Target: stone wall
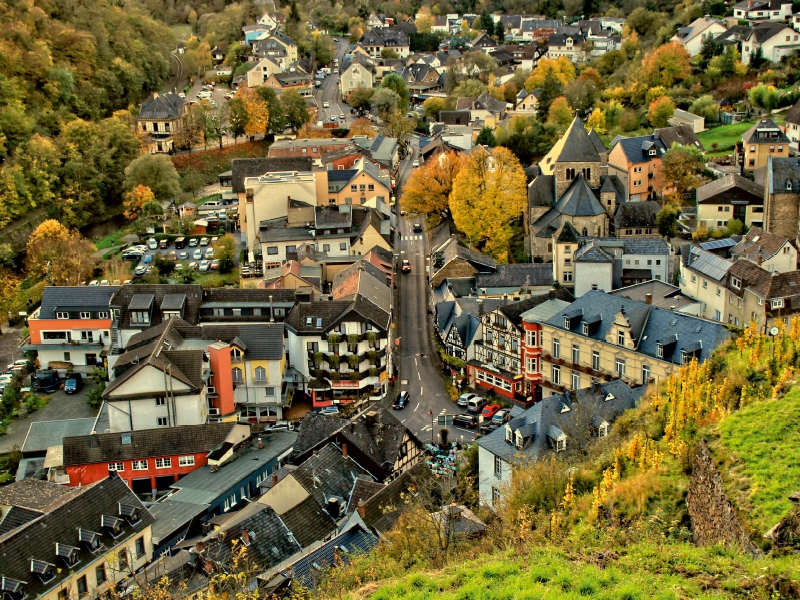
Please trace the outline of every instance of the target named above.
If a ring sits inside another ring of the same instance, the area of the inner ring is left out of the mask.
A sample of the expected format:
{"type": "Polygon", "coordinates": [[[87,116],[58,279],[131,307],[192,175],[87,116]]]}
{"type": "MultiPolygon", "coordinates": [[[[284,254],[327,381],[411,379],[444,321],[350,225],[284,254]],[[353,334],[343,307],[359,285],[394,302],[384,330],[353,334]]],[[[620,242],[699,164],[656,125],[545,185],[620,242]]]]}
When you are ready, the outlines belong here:
{"type": "Polygon", "coordinates": [[[800,209],[800,194],[788,192],[771,194],[767,191],[765,195],[765,229],[770,232],[794,242],[798,235],[798,216],[800,209]]]}
{"type": "Polygon", "coordinates": [[[734,508],[725,493],[722,478],[705,443],[701,441],[697,446],[687,500],[688,509],[691,520],[695,543],[701,546],[716,544],[727,545],[737,545],[745,552],[753,555],[760,554],[742,525],[734,508]]]}

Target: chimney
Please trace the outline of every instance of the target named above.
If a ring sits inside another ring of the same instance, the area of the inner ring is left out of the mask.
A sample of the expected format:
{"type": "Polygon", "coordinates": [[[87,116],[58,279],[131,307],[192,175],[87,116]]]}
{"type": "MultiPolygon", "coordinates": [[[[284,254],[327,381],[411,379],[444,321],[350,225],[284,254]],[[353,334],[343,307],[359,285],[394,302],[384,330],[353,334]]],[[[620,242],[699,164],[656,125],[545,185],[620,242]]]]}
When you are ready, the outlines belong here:
{"type": "Polygon", "coordinates": [[[334,497],[329,497],[327,503],[327,511],[330,516],[335,520],[339,518],[340,513],[339,504],[339,500],[334,497]]]}
{"type": "Polygon", "coordinates": [[[548,296],[550,300],[554,300],[555,299],[556,291],[554,288],[550,288],[548,292],[548,296]]]}
{"type": "Polygon", "coordinates": [[[757,259],[757,262],[758,266],[762,266],[763,260],[763,256],[761,252],[759,251],[757,259]]]}
{"type": "Polygon", "coordinates": [[[652,295],[651,293],[647,293],[645,296],[645,302],[647,305],[651,305],[652,303],[652,295]]]}
{"type": "Polygon", "coordinates": [[[346,442],[343,442],[342,445],[342,456],[345,458],[349,457],[348,456],[348,447],[346,442]]]}
{"type": "Polygon", "coordinates": [[[259,450],[263,450],[264,449],[264,445],[262,439],[263,438],[258,438],[258,448],[259,450]]]}
{"type": "Polygon", "coordinates": [[[479,317],[483,316],[484,313],[483,300],[479,298],[477,301],[479,313],[479,317]]]}
{"type": "Polygon", "coordinates": [[[365,421],[368,426],[372,426],[376,423],[377,419],[377,412],[373,410],[371,410],[365,414],[365,421]]]}
{"type": "Polygon", "coordinates": [[[241,536],[242,541],[246,544],[250,544],[250,537],[249,533],[246,529],[242,531],[241,536]]]}
{"type": "Polygon", "coordinates": [[[357,510],[359,514],[362,519],[365,518],[365,504],[363,498],[361,501],[360,499],[357,508],[357,510]]]}
{"type": "Polygon", "coordinates": [[[276,472],[275,471],[272,475],[272,485],[275,486],[278,482],[278,473],[276,472]]]}

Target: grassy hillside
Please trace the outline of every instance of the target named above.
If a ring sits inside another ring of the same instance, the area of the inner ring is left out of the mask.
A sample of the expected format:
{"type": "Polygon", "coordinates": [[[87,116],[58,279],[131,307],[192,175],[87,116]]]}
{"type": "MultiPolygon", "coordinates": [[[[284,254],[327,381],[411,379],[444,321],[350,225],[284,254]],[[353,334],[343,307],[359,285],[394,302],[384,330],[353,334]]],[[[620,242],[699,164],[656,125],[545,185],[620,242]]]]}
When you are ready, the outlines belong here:
{"type": "Polygon", "coordinates": [[[731,484],[730,495],[757,533],[762,534],[776,524],[790,509],[790,502],[787,498],[788,493],[800,490],[800,387],[794,387],[783,399],[760,403],[747,407],[723,420],[719,425],[720,439],[719,449],[726,460],[724,467],[731,484]]]}

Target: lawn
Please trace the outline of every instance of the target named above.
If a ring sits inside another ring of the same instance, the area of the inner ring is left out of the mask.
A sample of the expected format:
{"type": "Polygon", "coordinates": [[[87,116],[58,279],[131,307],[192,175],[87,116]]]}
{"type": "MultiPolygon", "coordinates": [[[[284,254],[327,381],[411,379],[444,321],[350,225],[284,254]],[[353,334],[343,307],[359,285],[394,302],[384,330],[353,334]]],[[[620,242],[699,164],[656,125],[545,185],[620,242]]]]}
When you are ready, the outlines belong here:
{"type": "Polygon", "coordinates": [[[128,234],[130,232],[125,228],[110,233],[94,242],[94,244],[97,250],[101,250],[118,245],[118,240],[128,234]]]}
{"type": "Polygon", "coordinates": [[[175,37],[176,41],[185,41],[189,39],[192,35],[192,30],[191,25],[187,24],[179,24],[169,27],[175,37]]]}
{"type": "Polygon", "coordinates": [[[753,527],[760,533],[764,533],[777,523],[792,508],[787,496],[798,489],[800,478],[800,448],[797,444],[800,430],[800,387],[794,387],[782,400],[762,402],[743,409],[725,418],[720,424],[721,443],[725,453],[731,458],[727,471],[723,475],[735,489],[732,493],[741,514],[746,515],[753,527]]]}
{"type": "Polygon", "coordinates": [[[707,151],[712,152],[712,144],[717,143],[717,151],[731,149],[741,138],[742,134],[752,127],[755,122],[749,121],[734,123],[730,125],[725,125],[709,129],[696,135],[707,151]]]}

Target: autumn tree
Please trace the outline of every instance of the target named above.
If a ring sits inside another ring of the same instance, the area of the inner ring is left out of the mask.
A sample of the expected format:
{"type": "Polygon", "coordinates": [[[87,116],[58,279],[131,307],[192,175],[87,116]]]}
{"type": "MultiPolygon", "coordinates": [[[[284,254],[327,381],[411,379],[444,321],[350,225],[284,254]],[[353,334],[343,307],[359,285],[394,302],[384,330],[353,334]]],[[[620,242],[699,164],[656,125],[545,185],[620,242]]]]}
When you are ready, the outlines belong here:
{"type": "Polygon", "coordinates": [[[402,201],[404,209],[410,212],[419,214],[440,213],[448,207],[454,181],[466,161],[466,157],[451,150],[429,160],[413,171],[411,176],[403,189],[402,201]]]}
{"type": "Polygon", "coordinates": [[[779,100],[779,94],[777,90],[774,86],[768,85],[762,83],[750,89],[748,93],[748,100],[755,106],[762,108],[768,112],[770,112],[777,107],[779,100]]]}
{"type": "Polygon", "coordinates": [[[245,104],[241,97],[234,97],[228,102],[229,116],[229,133],[234,139],[235,144],[238,137],[245,135],[245,130],[249,117],[245,104]]]}
{"type": "Polygon", "coordinates": [[[400,99],[396,92],[387,88],[380,88],[373,93],[371,100],[372,108],[376,110],[380,118],[384,120],[394,111],[399,111],[400,99]]]}
{"type": "Polygon", "coordinates": [[[704,118],[706,123],[711,123],[716,122],[718,115],[718,107],[712,95],[703,95],[696,99],[689,108],[689,112],[704,118]]]}
{"type": "Polygon", "coordinates": [[[565,130],[569,126],[573,119],[573,112],[566,98],[560,97],[554,100],[549,109],[548,112],[547,122],[555,125],[565,130]]]}
{"type": "Polygon", "coordinates": [[[124,260],[119,256],[115,256],[103,264],[103,271],[105,279],[111,282],[123,282],[131,278],[131,262],[124,260]]]}
{"type": "Polygon", "coordinates": [[[496,147],[491,155],[484,151],[476,151],[471,153],[466,163],[455,178],[450,199],[450,207],[456,226],[465,233],[472,243],[482,244],[486,252],[500,262],[507,262],[512,234],[511,223],[520,218],[527,202],[526,177],[521,164],[511,151],[502,147],[496,147]]]}
{"type": "Polygon", "coordinates": [[[394,110],[387,115],[384,119],[382,131],[387,137],[396,138],[401,146],[405,147],[411,135],[416,128],[417,122],[415,118],[406,116],[398,110],[394,110]]]}
{"type": "Polygon", "coordinates": [[[269,115],[269,126],[268,130],[270,134],[278,134],[283,132],[287,126],[287,117],[283,102],[277,93],[272,88],[262,86],[255,89],[257,92],[267,104],[269,115]]]}
{"type": "Polygon", "coordinates": [[[379,89],[388,89],[393,91],[397,94],[398,100],[398,108],[404,113],[408,111],[409,105],[409,91],[406,82],[398,73],[391,72],[384,76],[379,89]]]}
{"type": "Polygon", "coordinates": [[[673,143],[671,148],[667,152],[662,159],[662,172],[666,186],[672,188],[671,198],[679,205],[684,195],[702,184],[703,180],[702,176],[705,170],[705,159],[701,151],[694,146],[683,146],[673,143]]]}
{"type": "Polygon", "coordinates": [[[138,185],[126,194],[125,204],[125,216],[132,220],[138,218],[142,213],[144,207],[152,202],[156,202],[155,196],[150,188],[144,185],[138,185]]]}
{"type": "Polygon", "coordinates": [[[291,129],[296,132],[304,125],[310,122],[311,118],[306,101],[296,90],[289,90],[281,94],[280,100],[285,112],[286,122],[291,129]]]}
{"type": "Polygon", "coordinates": [[[346,101],[349,106],[360,114],[363,114],[369,111],[371,105],[371,101],[374,91],[372,88],[362,87],[364,88],[358,88],[351,92],[346,101]]]}
{"type": "Polygon", "coordinates": [[[378,134],[373,127],[372,122],[364,118],[358,118],[351,123],[349,130],[348,137],[352,137],[358,135],[365,135],[369,137],[374,137],[378,134]]]}
{"type": "Polygon", "coordinates": [[[444,98],[436,97],[430,97],[423,102],[423,107],[427,118],[431,120],[438,120],[440,111],[446,110],[446,101],[444,98]]]}
{"type": "Polygon", "coordinates": [[[26,267],[30,276],[35,278],[46,277],[50,285],[79,285],[81,281],[91,279],[97,261],[94,255],[95,247],[77,232],[71,232],[55,220],[47,220],[37,227],[29,238],[26,248],[26,267]]]}
{"type": "Polygon", "coordinates": [[[667,126],[670,118],[674,115],[675,105],[669,97],[664,96],[653,101],[649,106],[647,117],[651,124],[655,128],[662,128],[667,126]]]}
{"type": "Polygon", "coordinates": [[[576,73],[573,63],[567,58],[562,56],[556,59],[541,58],[538,62],[536,68],[532,71],[531,75],[525,82],[525,86],[526,90],[531,91],[542,87],[547,76],[551,75],[555,77],[559,84],[565,86],[575,79],[576,73]]]}
{"type": "Polygon", "coordinates": [[[606,132],[606,118],[602,110],[597,106],[592,112],[587,122],[588,127],[594,130],[597,134],[602,134],[606,132]]]}
{"type": "Polygon", "coordinates": [[[143,154],[130,163],[125,170],[124,188],[129,192],[138,186],[146,186],[151,190],[157,200],[164,200],[177,196],[181,192],[179,176],[170,158],[162,154],[143,154]]]}
{"type": "Polygon", "coordinates": [[[690,56],[684,46],[676,42],[671,42],[660,46],[647,54],[642,62],[648,85],[653,86],[660,85],[670,89],[676,82],[683,80],[691,74],[690,56]]]}
{"type": "Polygon", "coordinates": [[[214,245],[214,258],[219,260],[219,273],[227,273],[231,271],[235,265],[235,261],[237,248],[237,243],[235,238],[231,234],[226,234],[219,239],[214,245]]]}
{"type": "Polygon", "coordinates": [[[264,100],[254,89],[246,88],[239,88],[235,96],[241,98],[248,116],[247,122],[244,128],[245,135],[251,138],[257,134],[266,134],[269,124],[269,112],[267,103],[264,100]]]}

